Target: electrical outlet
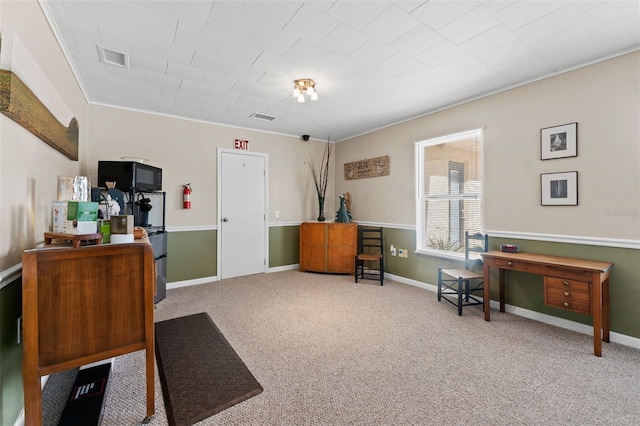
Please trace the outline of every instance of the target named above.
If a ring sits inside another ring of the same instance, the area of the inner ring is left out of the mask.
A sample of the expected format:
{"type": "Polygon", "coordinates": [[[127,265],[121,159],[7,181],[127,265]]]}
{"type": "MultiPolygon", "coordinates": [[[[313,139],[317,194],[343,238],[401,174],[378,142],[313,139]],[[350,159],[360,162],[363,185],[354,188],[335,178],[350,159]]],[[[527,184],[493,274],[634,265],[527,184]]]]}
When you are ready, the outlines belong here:
{"type": "Polygon", "coordinates": [[[20,316],[17,320],[17,344],[21,344],[22,338],[22,316],[20,316]]]}
{"type": "Polygon", "coordinates": [[[404,258],[408,258],[408,251],[409,250],[405,249],[403,251],[403,256],[404,258]]]}
{"type": "Polygon", "coordinates": [[[391,256],[396,256],[396,247],[393,245],[391,245],[390,248],[390,252],[391,256]]]}

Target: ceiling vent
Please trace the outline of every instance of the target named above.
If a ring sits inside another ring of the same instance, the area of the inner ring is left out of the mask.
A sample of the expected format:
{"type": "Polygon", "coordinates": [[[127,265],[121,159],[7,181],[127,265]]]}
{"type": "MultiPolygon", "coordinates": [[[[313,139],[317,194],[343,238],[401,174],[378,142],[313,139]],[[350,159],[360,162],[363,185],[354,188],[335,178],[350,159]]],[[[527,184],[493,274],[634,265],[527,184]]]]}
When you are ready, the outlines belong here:
{"type": "Polygon", "coordinates": [[[129,58],[127,53],[120,52],[97,45],[101,61],[106,64],[109,64],[126,68],[129,68],[129,58]]]}
{"type": "Polygon", "coordinates": [[[252,118],[267,121],[272,121],[277,117],[267,115],[265,114],[258,113],[254,113],[250,115],[250,118],[252,118]]]}

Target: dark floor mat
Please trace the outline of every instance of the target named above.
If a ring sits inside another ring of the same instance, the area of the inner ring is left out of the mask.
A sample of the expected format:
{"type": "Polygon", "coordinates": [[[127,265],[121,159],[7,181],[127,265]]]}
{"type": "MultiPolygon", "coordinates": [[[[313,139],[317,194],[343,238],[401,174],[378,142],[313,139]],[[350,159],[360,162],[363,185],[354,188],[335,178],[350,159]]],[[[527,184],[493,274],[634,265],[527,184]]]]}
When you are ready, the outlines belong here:
{"type": "Polygon", "coordinates": [[[155,323],[155,345],[160,378],[169,424],[178,426],[191,425],[262,392],[263,389],[208,315],[205,312],[155,323]]]}

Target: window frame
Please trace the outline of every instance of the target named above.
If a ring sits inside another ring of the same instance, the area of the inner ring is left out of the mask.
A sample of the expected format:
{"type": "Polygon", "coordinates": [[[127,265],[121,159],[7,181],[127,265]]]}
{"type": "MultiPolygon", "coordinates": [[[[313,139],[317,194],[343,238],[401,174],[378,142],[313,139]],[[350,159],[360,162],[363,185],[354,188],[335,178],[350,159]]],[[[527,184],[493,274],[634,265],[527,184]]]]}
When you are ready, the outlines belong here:
{"type": "MultiPolygon", "coordinates": [[[[416,226],[416,253],[458,260],[464,260],[464,252],[458,252],[434,249],[426,246],[425,229],[426,220],[425,215],[425,206],[428,198],[425,194],[425,170],[424,151],[426,147],[454,142],[463,139],[478,138],[480,142],[479,152],[480,158],[480,188],[478,193],[474,195],[468,195],[464,194],[460,197],[453,197],[449,195],[442,195],[430,198],[431,200],[440,199],[457,199],[461,200],[472,199],[480,201],[480,225],[482,230],[484,225],[484,220],[482,200],[484,181],[484,128],[477,128],[470,130],[464,131],[421,140],[414,143],[415,176],[416,226]]],[[[470,257],[475,258],[481,257],[475,253],[470,253],[470,257]]]]}

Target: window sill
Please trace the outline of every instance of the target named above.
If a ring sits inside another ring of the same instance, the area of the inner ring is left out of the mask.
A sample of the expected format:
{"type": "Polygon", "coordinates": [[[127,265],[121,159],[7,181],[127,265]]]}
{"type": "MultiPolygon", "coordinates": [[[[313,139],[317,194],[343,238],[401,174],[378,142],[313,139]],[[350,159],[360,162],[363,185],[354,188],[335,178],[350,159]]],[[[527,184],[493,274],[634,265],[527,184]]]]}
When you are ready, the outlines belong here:
{"type": "MultiPolygon", "coordinates": [[[[465,258],[464,253],[460,252],[450,252],[438,250],[428,250],[422,249],[424,250],[416,250],[415,253],[433,257],[436,257],[445,259],[456,260],[464,262],[465,258]]],[[[468,256],[473,260],[481,260],[482,258],[480,254],[473,252],[468,256]]]]}

